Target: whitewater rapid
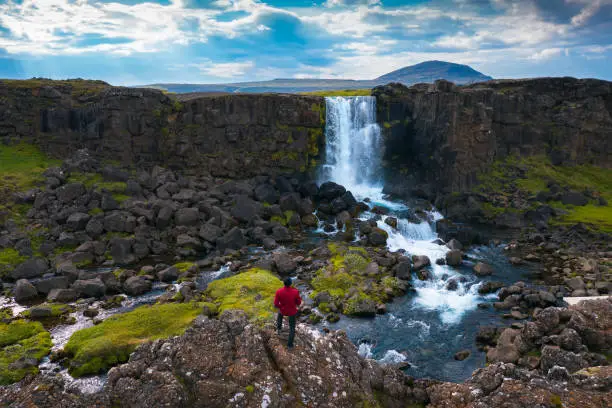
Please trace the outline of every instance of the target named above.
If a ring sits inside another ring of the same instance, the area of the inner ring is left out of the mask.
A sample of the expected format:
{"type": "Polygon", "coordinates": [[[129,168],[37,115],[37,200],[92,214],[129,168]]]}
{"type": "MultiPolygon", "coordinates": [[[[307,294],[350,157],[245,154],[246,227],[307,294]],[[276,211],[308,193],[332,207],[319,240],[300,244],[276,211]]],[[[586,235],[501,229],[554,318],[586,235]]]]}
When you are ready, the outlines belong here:
{"type": "MultiPolygon", "coordinates": [[[[389,250],[394,251],[403,249],[410,255],[426,255],[431,261],[431,280],[420,281],[414,278],[413,283],[416,292],[413,307],[437,311],[439,319],[446,324],[457,324],[465,312],[475,309],[481,298],[478,292],[479,284],[474,277],[466,276],[447,266],[435,264],[437,259],[444,259],[449,248],[434,242],[439,238],[435,230],[435,222],[443,217],[436,211],[428,212],[428,219],[418,223],[410,222],[405,215],[411,210],[405,204],[387,199],[383,192],[383,178],[382,157],[384,149],[381,131],[376,121],[376,99],[370,96],[358,97],[326,97],[326,162],[322,167],[319,182],[332,181],[342,185],[359,200],[367,200],[369,207],[380,206],[389,210],[389,215],[383,217],[377,221],[378,227],[384,229],[389,235],[387,242],[389,250]],[[390,226],[383,221],[390,215],[398,219],[397,229],[390,226]],[[447,290],[447,284],[452,278],[458,282],[457,290],[447,290]]],[[[360,216],[364,220],[374,217],[374,213],[366,212],[360,216]]]]}

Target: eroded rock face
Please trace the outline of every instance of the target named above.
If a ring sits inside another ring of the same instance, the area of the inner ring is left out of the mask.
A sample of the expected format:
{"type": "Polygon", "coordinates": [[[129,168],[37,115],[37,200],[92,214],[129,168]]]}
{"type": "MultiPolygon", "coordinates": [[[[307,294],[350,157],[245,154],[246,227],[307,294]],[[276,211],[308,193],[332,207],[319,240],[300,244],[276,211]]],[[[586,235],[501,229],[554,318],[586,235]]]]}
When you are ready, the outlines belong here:
{"type": "MultiPolygon", "coordinates": [[[[182,96],[179,102],[156,90],[113,87],[101,81],[43,81],[0,82],[0,128],[5,129],[0,135],[0,141],[36,143],[45,151],[57,157],[67,157],[78,149],[87,148],[95,152],[98,158],[119,161],[125,164],[161,164],[189,169],[198,173],[210,172],[213,176],[242,178],[262,174],[305,172],[322,145],[325,103],[322,97],[289,95],[240,95],[212,96],[194,95],[182,96]]],[[[73,184],[60,188],[59,200],[66,203],[74,201],[85,192],[81,184],[73,184]]],[[[104,177],[110,180],[125,181],[125,173],[106,172],[104,177]]],[[[177,199],[188,198],[188,194],[181,194],[176,190],[177,199]]],[[[112,201],[112,197],[106,195],[103,201],[112,201]]],[[[80,161],[75,167],[86,165],[80,161]]]]}
{"type": "MultiPolygon", "coordinates": [[[[408,88],[398,83],[377,87],[373,92],[377,99],[378,118],[387,122],[381,127],[387,138],[386,151],[392,164],[410,169],[414,184],[428,186],[430,194],[468,190],[476,184],[478,172],[486,168],[494,159],[514,154],[522,156],[539,154],[549,156],[553,164],[581,164],[583,160],[604,167],[610,167],[610,128],[612,124],[612,82],[596,80],[580,80],[572,78],[543,78],[523,80],[497,80],[459,87],[443,80],[430,84],[421,84],[408,88]]],[[[572,197],[572,202],[583,203],[585,199],[572,197]]]]}

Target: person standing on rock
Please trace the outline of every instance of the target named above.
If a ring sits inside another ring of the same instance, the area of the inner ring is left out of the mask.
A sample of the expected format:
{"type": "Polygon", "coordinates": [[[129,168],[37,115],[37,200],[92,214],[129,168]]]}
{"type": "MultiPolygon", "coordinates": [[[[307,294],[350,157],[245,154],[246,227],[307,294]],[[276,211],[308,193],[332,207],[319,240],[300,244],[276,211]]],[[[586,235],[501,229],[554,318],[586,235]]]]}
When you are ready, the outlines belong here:
{"type": "Polygon", "coordinates": [[[295,336],[296,316],[298,311],[297,307],[301,304],[302,300],[298,290],[292,287],[292,281],[289,277],[284,280],[284,287],[277,290],[275,295],[274,306],[280,310],[277,317],[277,331],[279,335],[282,328],[284,315],[289,317],[289,336],[287,345],[289,349],[293,348],[294,336],[295,336]]]}

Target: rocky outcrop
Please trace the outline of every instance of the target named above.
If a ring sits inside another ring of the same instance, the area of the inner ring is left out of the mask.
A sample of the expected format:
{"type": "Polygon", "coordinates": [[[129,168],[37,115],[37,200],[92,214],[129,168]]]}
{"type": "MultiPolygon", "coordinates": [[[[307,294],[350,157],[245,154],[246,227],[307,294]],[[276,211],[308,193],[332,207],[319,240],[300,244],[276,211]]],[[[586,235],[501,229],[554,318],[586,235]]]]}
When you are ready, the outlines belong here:
{"type": "Polygon", "coordinates": [[[233,311],[224,313],[218,320],[200,316],[183,336],[160,340],[140,346],[132,355],[128,363],[110,370],[104,391],[92,396],[57,392],[57,380],[41,378],[35,380],[39,387],[28,386],[0,391],[0,403],[12,403],[16,406],[78,406],[79,402],[102,407],[148,407],[153,406],[176,407],[291,407],[297,406],[330,407],[379,406],[392,407],[403,407],[410,404],[423,404],[427,402],[426,386],[431,382],[411,379],[395,368],[383,366],[374,361],[360,357],[355,347],[343,332],[324,334],[302,325],[298,325],[295,348],[288,351],[285,345],[286,333],[279,336],[271,329],[249,324],[243,312],[233,311]]]}
{"type": "Polygon", "coordinates": [[[151,166],[155,163],[179,168],[192,173],[209,173],[215,176],[241,178],[255,175],[306,172],[316,161],[322,141],[325,114],[323,98],[312,96],[282,95],[276,94],[207,96],[194,94],[179,100],[152,89],[113,87],[103,82],[78,80],[58,81],[32,79],[24,81],[0,81],[0,143],[34,142],[45,151],[59,158],[65,158],[79,149],[87,148],[99,158],[129,165],[151,166]]]}
{"type": "Polygon", "coordinates": [[[393,169],[390,174],[401,174],[400,190],[423,193],[430,195],[467,191],[476,184],[478,174],[488,169],[492,162],[514,154],[522,156],[539,154],[548,156],[553,164],[591,164],[612,168],[612,83],[598,80],[580,80],[572,78],[540,78],[524,80],[497,80],[459,87],[443,80],[430,84],[420,84],[408,88],[397,83],[375,88],[373,92],[377,99],[378,118],[386,137],[386,157],[393,169]]]}

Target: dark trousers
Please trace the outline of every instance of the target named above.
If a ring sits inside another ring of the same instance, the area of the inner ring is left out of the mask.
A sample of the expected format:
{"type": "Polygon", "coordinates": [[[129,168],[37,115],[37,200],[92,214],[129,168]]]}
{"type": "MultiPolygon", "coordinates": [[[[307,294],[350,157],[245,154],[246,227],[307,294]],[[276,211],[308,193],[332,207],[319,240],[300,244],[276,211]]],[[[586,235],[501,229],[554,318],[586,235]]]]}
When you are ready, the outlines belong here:
{"type": "MultiPolygon", "coordinates": [[[[295,315],[291,316],[288,316],[289,322],[289,330],[288,343],[288,347],[293,347],[294,339],[295,335],[296,317],[295,315]]],[[[277,318],[277,329],[279,333],[282,328],[283,322],[283,317],[282,313],[278,313],[277,318]]]]}

